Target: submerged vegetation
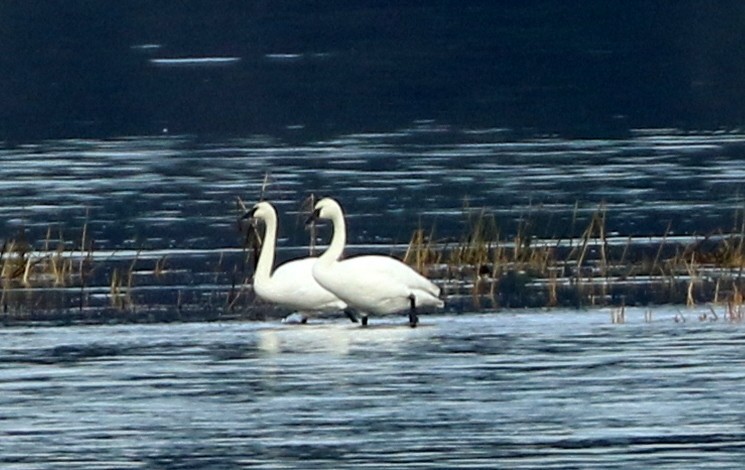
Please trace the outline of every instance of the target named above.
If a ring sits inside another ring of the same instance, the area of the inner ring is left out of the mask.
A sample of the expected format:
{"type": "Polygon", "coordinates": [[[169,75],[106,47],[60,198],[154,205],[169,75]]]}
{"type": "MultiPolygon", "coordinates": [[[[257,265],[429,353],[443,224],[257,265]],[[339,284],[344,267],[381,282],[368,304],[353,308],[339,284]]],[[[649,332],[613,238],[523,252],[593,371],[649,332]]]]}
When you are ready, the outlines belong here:
{"type": "MultiPolygon", "coordinates": [[[[745,314],[745,215],[739,213],[734,217],[737,229],[701,235],[672,236],[672,228],[656,237],[633,237],[607,233],[608,210],[602,203],[583,220],[575,210],[572,227],[580,227],[576,234],[560,237],[542,237],[531,218],[520,221],[514,234],[502,234],[497,218],[486,210],[464,210],[466,228],[459,239],[438,239],[435,229],[417,228],[406,245],[393,250],[407,263],[442,286],[447,309],[454,311],[492,310],[501,308],[608,307],[612,323],[625,323],[627,307],[645,307],[644,321],[652,321],[651,306],[665,304],[679,305],[680,312],[674,320],[742,321],[745,314]]],[[[249,285],[261,238],[255,227],[239,224],[244,246],[220,251],[139,250],[98,251],[85,225],[68,236],[60,229],[49,228],[35,240],[24,228],[0,246],[0,307],[4,324],[36,322],[68,323],[134,322],[278,318],[286,313],[256,301],[249,285]]],[[[311,230],[310,250],[315,250],[315,231],[311,230]]],[[[245,211],[245,205],[238,200],[238,211],[245,211]]]]}

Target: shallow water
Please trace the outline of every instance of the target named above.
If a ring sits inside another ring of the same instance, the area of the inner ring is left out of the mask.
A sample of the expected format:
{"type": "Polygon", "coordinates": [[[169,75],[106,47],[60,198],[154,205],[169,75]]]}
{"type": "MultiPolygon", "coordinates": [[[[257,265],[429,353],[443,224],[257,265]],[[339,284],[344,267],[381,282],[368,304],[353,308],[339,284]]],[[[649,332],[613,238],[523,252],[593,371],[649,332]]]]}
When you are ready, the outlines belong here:
{"type": "Polygon", "coordinates": [[[377,319],[376,326],[364,330],[343,322],[321,322],[305,326],[285,326],[278,323],[208,323],[49,328],[16,328],[0,331],[0,409],[0,464],[7,469],[56,468],[404,468],[714,468],[737,467],[745,456],[745,415],[740,402],[745,381],[742,325],[723,322],[673,322],[674,311],[659,309],[652,323],[644,323],[642,311],[629,310],[627,324],[611,325],[606,311],[562,311],[426,317],[421,328],[409,329],[402,318],[377,319]]]}

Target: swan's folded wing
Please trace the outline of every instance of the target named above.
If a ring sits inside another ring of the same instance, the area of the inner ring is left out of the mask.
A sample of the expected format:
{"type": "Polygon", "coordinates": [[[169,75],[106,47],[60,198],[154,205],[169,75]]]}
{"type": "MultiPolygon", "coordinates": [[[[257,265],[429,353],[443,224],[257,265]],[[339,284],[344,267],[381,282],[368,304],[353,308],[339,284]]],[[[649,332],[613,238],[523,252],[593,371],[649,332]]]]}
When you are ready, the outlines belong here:
{"type": "Polygon", "coordinates": [[[397,259],[392,257],[377,255],[365,255],[357,257],[350,257],[342,262],[355,266],[355,269],[364,269],[370,272],[375,272],[400,284],[406,285],[409,289],[425,291],[436,297],[440,296],[440,288],[409,266],[397,259]]]}

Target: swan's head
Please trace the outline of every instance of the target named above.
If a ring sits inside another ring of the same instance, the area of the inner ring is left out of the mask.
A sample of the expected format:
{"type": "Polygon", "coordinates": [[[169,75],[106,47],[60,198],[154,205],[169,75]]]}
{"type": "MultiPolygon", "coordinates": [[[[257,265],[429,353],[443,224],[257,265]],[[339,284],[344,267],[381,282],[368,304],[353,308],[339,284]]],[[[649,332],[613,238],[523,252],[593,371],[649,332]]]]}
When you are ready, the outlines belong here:
{"type": "Polygon", "coordinates": [[[243,215],[242,219],[257,220],[261,220],[265,221],[271,219],[276,219],[276,211],[270,203],[266,202],[259,202],[249,211],[243,215]]]}
{"type": "Polygon", "coordinates": [[[313,213],[308,220],[308,222],[321,219],[332,219],[341,215],[343,211],[340,205],[336,200],[327,197],[320,200],[315,204],[313,213]]]}

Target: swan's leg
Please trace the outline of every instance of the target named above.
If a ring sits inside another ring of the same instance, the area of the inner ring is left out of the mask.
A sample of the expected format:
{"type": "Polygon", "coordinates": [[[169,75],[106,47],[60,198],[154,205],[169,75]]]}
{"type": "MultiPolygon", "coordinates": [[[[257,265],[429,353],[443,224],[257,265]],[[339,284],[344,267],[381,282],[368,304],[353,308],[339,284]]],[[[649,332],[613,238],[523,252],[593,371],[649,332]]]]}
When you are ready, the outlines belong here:
{"type": "Polygon", "coordinates": [[[367,314],[362,314],[361,317],[361,325],[363,326],[367,326],[368,324],[368,318],[367,314]]]}
{"type": "Polygon", "coordinates": [[[308,320],[308,316],[302,312],[296,312],[286,316],[286,317],[282,319],[282,323],[295,324],[306,324],[308,320]]]}
{"type": "Polygon", "coordinates": [[[409,321],[409,326],[413,328],[417,326],[418,322],[418,317],[416,313],[416,305],[415,301],[416,299],[414,295],[410,293],[409,298],[410,302],[409,321]]]}
{"type": "Polygon", "coordinates": [[[343,310],[345,314],[353,323],[358,323],[359,320],[356,314],[353,309],[347,308],[343,310]]]}

